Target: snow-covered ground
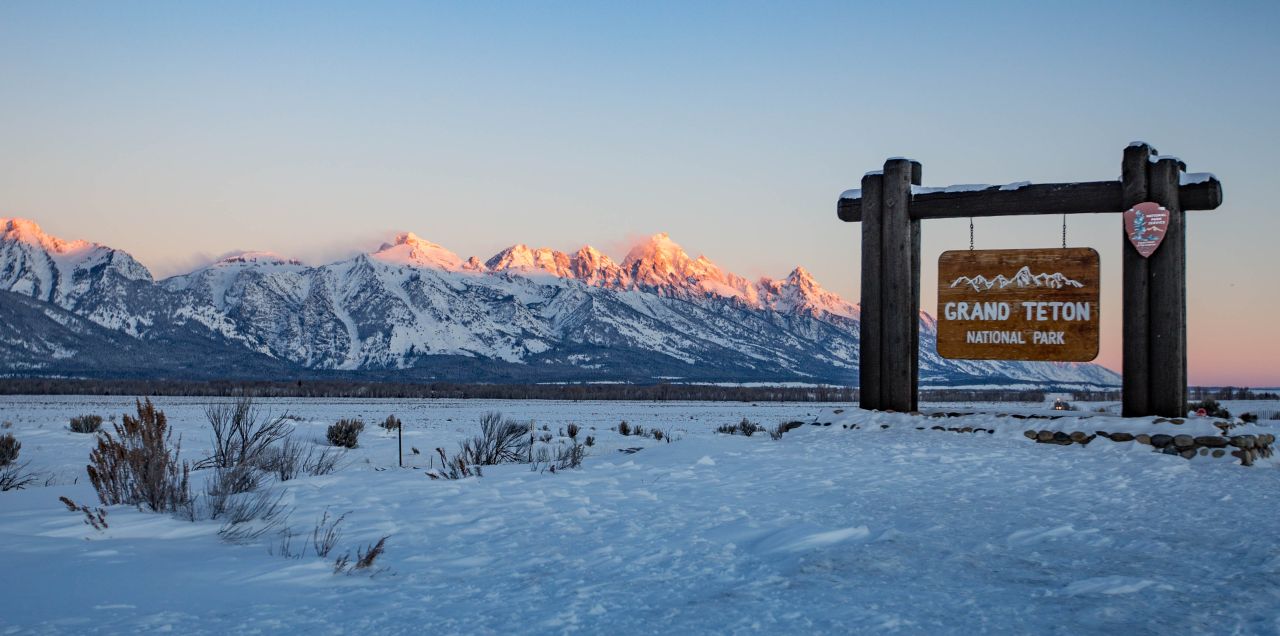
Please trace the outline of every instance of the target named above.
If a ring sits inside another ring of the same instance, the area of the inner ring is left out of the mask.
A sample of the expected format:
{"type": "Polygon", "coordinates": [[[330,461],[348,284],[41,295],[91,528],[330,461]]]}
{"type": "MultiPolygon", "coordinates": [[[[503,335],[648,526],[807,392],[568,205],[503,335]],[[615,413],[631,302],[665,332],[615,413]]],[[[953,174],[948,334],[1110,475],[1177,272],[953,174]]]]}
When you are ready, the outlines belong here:
{"type": "MultiPolygon", "coordinates": [[[[1131,442],[1065,446],[1032,443],[1020,435],[1021,420],[970,415],[966,423],[1008,421],[996,435],[915,430],[926,418],[833,412],[838,406],[805,404],[303,400],[264,401],[265,406],[298,415],[297,436],[317,440],[338,417],[362,416],[369,427],[337,473],[272,485],[286,496],[296,552],[322,514],[347,514],[337,554],[390,536],[377,575],[333,575],[332,559],[281,557],[277,534],[240,546],[218,540],[218,522],[194,522],[119,506],[109,509],[107,531],[94,531],[56,500],[61,496],[96,505],[83,471],[93,438],[66,430],[70,415],[125,413],[132,398],[4,397],[0,417],[23,444],[21,455],[50,485],[0,493],[0,633],[503,633],[1130,633],[1280,633],[1280,472],[1272,460],[1247,468],[1222,461],[1186,461],[1131,442]],[[490,409],[557,430],[572,420],[598,439],[581,469],[549,475],[517,465],[489,468],[483,478],[436,482],[424,476],[428,455],[437,445],[452,451],[490,409]],[[834,426],[803,426],[776,440],[714,433],[745,416],[767,426],[790,420],[836,419],[834,426]],[[374,425],[390,412],[405,422],[406,469],[396,468],[396,439],[374,425]],[[672,433],[673,443],[622,436],[609,429],[622,420],[672,433]]],[[[202,398],[158,398],[192,460],[209,452],[202,398]]],[[[1280,410],[1276,403],[1228,403],[1233,413],[1280,410]]],[[[989,405],[982,410],[1015,412],[1010,405],[989,405]]],[[[1280,429],[1280,421],[1262,420],[1265,430],[1280,429]]]]}

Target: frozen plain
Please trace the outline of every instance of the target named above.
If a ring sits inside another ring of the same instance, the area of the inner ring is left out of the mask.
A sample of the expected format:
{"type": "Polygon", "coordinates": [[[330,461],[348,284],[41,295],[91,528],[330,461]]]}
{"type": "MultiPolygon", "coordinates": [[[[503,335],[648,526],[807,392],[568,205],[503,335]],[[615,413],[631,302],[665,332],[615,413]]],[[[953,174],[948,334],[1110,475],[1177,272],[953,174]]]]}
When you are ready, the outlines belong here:
{"type": "MultiPolygon", "coordinates": [[[[296,552],[323,513],[347,514],[337,553],[390,536],[376,575],[333,575],[332,559],[280,557],[277,534],[240,546],[218,540],[218,522],[193,522],[119,506],[109,509],[107,531],[95,531],[56,501],[59,495],[96,505],[83,471],[94,437],[66,430],[70,415],[129,412],[133,398],[4,397],[0,417],[23,444],[21,458],[50,483],[0,494],[0,540],[5,547],[0,633],[483,633],[1170,633],[1280,633],[1280,471],[1272,460],[1250,468],[1155,454],[1133,442],[1063,447],[1031,443],[1013,429],[988,436],[914,429],[907,415],[875,416],[896,424],[888,430],[803,426],[780,439],[719,435],[713,428],[748,417],[766,426],[789,420],[830,419],[834,406],[806,404],[336,400],[266,400],[264,407],[298,416],[297,435],[310,441],[339,417],[361,416],[369,427],[336,474],[275,484],[291,507],[296,552]],[[581,469],[548,475],[517,465],[488,468],[484,477],[446,483],[425,477],[428,453],[476,432],[479,414],[492,410],[556,430],[573,421],[598,439],[581,469]],[[390,412],[405,422],[406,469],[396,468],[396,440],[374,425],[390,412]],[[622,436],[611,430],[621,420],[670,433],[673,443],[622,436]]],[[[207,398],[158,398],[191,460],[208,454],[207,398]]],[[[1277,403],[1229,403],[1232,412],[1277,410],[1277,403]]]]}

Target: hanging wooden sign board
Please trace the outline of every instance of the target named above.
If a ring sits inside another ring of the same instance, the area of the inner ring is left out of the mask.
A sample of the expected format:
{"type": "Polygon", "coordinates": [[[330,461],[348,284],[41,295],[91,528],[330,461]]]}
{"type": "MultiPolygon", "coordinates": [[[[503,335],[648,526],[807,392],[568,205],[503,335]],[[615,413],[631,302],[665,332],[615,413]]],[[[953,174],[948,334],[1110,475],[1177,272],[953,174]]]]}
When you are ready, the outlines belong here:
{"type": "Polygon", "coordinates": [[[1098,355],[1100,327],[1099,302],[1100,269],[1098,252],[1089,248],[992,250],[947,251],[939,257],[937,350],[942,357],[956,359],[1092,362],[1098,355]]]}

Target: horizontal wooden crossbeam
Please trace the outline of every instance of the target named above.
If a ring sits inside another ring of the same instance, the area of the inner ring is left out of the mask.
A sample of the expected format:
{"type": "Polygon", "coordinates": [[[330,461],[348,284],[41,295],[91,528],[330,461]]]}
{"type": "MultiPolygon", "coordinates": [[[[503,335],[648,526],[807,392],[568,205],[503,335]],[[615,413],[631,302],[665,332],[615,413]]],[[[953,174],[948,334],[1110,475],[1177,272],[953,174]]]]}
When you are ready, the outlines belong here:
{"type": "MultiPolygon", "coordinates": [[[[1117,213],[1129,209],[1123,203],[1123,189],[1120,181],[1090,182],[1012,186],[994,186],[979,190],[927,192],[913,195],[908,208],[911,220],[1045,214],[1117,213]]],[[[1198,182],[1180,186],[1178,199],[1182,210],[1211,210],[1220,206],[1223,199],[1221,183],[1214,177],[1198,182]]],[[[838,205],[838,217],[845,222],[860,222],[862,218],[862,200],[858,198],[841,198],[838,205]]]]}

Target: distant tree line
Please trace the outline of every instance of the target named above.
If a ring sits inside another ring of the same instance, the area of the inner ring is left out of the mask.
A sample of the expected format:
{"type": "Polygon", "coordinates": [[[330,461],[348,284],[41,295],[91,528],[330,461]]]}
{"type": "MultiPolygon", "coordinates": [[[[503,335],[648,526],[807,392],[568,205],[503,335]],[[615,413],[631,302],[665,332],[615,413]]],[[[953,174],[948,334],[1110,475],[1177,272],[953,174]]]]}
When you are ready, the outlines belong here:
{"type": "Polygon", "coordinates": [[[1204,400],[1208,399],[1221,400],[1280,400],[1280,393],[1264,391],[1254,391],[1248,388],[1229,387],[1190,387],[1189,392],[1190,400],[1204,400]]]}
{"type": "MultiPolygon", "coordinates": [[[[228,397],[245,395],[262,397],[429,399],[576,400],[794,402],[855,403],[859,397],[857,388],[836,386],[726,386],[703,384],[509,384],[411,383],[341,380],[255,381],[222,380],[212,381],[125,379],[0,378],[0,395],[99,395],[228,397]]],[[[1044,390],[960,389],[921,389],[920,402],[1042,402],[1047,398],[1044,390]]],[[[1191,387],[1189,394],[1192,400],[1279,400],[1280,394],[1233,387],[1191,387]]],[[[1120,390],[1072,391],[1072,400],[1101,402],[1121,400],[1120,390]]]]}
{"type": "Polygon", "coordinates": [[[227,397],[246,395],[254,397],[443,399],[685,401],[693,400],[757,402],[827,402],[846,403],[857,400],[857,390],[846,387],[828,386],[804,387],[757,387],[690,384],[483,384],[364,382],[346,380],[250,381],[188,381],[184,380],[8,378],[0,380],[0,394],[99,395],[227,397]]]}

